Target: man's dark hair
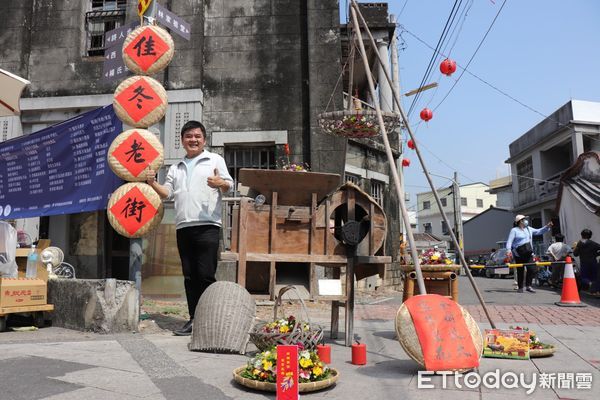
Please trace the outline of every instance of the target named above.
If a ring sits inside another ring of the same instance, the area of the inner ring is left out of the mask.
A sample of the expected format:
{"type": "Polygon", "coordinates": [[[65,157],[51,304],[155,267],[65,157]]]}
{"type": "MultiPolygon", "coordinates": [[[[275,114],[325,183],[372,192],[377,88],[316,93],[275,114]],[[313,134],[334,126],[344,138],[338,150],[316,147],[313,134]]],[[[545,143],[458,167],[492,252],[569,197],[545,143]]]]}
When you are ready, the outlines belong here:
{"type": "Polygon", "coordinates": [[[191,121],[186,122],[182,128],[181,131],[181,137],[183,138],[184,134],[188,131],[194,129],[200,128],[203,134],[204,139],[206,139],[206,129],[203,124],[199,122],[194,120],[189,120],[191,121]]]}
{"type": "Polygon", "coordinates": [[[583,229],[581,233],[581,237],[585,239],[591,239],[592,235],[592,231],[588,229],[583,229]]]}
{"type": "Polygon", "coordinates": [[[555,241],[558,242],[564,242],[564,235],[560,234],[556,234],[555,237],[555,241]]]}

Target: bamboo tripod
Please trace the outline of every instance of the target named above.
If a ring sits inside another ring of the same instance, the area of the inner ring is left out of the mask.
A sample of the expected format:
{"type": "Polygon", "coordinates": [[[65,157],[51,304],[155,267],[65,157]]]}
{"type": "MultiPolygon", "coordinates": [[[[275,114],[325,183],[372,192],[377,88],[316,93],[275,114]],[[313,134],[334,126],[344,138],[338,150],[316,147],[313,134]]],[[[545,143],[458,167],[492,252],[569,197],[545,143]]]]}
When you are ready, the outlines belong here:
{"type": "MultiPolygon", "coordinates": [[[[375,108],[381,133],[400,205],[402,215],[414,265],[420,294],[426,294],[423,277],[417,253],[413,234],[410,226],[408,214],[401,189],[400,181],[387,134],[380,106],[378,101],[374,101],[375,108]]],[[[383,65],[376,43],[362,14],[355,0],[351,0],[351,10],[353,28],[356,33],[353,37],[357,37],[361,55],[368,81],[371,98],[376,99],[375,89],[372,76],[363,41],[358,18],[359,16],[378,62],[383,65]]],[[[387,70],[382,68],[386,79],[392,89],[393,99],[397,106],[408,133],[414,144],[414,148],[444,221],[446,225],[451,226],[444,211],[439,197],[418,146],[404,110],[400,102],[398,91],[394,86],[387,70]]],[[[480,292],[474,280],[454,232],[450,230],[451,239],[458,253],[462,265],[492,328],[496,328],[480,292]]]]}

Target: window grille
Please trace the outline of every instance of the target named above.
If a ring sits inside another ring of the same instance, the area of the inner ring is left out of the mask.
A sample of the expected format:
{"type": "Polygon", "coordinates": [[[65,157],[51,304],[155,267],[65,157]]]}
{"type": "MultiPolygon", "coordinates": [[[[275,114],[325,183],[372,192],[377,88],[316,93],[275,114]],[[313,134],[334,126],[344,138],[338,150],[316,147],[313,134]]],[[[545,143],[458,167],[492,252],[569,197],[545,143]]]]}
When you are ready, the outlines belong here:
{"type": "Polygon", "coordinates": [[[446,207],[447,205],[447,199],[445,198],[441,198],[440,200],[443,207],[446,207]]]}
{"type": "Polygon", "coordinates": [[[350,182],[358,186],[360,186],[361,177],[360,176],[345,172],[344,181],[346,182],[350,182]]]}
{"type": "Polygon", "coordinates": [[[371,180],[371,196],[376,200],[379,205],[383,207],[383,199],[384,187],[385,183],[380,181],[375,180],[371,180]]]}
{"type": "Polygon", "coordinates": [[[225,160],[230,174],[234,180],[235,196],[239,195],[237,191],[239,170],[243,168],[272,169],[276,169],[275,148],[274,144],[267,146],[225,146],[225,160]]]}
{"type": "Polygon", "coordinates": [[[533,170],[532,159],[531,157],[517,164],[517,172],[518,190],[523,191],[530,188],[534,186],[533,182],[533,170]]]}
{"type": "Polygon", "coordinates": [[[86,51],[88,56],[103,56],[105,51],[105,33],[109,31],[124,25],[125,21],[127,0],[91,0],[91,7],[92,11],[86,12],[85,25],[87,37],[86,44],[86,51]]]}
{"type": "Polygon", "coordinates": [[[461,206],[466,206],[468,205],[467,200],[467,198],[463,197],[461,197],[461,206]]]}
{"type": "Polygon", "coordinates": [[[430,201],[424,201],[423,204],[423,210],[427,210],[431,208],[431,204],[430,201]]]}
{"type": "Polygon", "coordinates": [[[476,205],[478,208],[482,208],[484,207],[483,203],[483,199],[476,199],[476,205]]]}

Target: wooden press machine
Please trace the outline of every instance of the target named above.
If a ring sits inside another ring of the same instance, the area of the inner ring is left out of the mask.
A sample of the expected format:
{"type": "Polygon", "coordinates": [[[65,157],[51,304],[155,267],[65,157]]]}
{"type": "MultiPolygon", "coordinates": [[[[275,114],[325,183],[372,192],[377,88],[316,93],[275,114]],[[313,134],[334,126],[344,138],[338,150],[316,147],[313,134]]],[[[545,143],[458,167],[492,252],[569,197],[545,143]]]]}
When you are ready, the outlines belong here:
{"type": "Polygon", "coordinates": [[[275,170],[241,169],[239,173],[239,182],[250,188],[251,195],[262,194],[266,200],[263,204],[257,204],[253,197],[242,197],[239,204],[233,211],[231,251],[222,253],[222,260],[237,261],[237,282],[253,293],[258,292],[251,281],[262,274],[268,277],[268,283],[262,293],[273,301],[276,292],[277,270],[282,263],[288,263],[308,265],[309,277],[309,290],[311,299],[332,300],[331,327],[331,338],[337,338],[340,305],[346,308],[346,347],[353,343],[354,277],[360,279],[378,273],[383,278],[386,264],[391,262],[391,257],[383,255],[387,228],[386,216],[380,205],[357,186],[349,182],[339,187],[340,177],[336,174],[275,170]],[[341,266],[346,268],[345,294],[338,296],[321,296],[317,293],[317,265],[334,268],[334,277],[339,279],[341,266]]]}

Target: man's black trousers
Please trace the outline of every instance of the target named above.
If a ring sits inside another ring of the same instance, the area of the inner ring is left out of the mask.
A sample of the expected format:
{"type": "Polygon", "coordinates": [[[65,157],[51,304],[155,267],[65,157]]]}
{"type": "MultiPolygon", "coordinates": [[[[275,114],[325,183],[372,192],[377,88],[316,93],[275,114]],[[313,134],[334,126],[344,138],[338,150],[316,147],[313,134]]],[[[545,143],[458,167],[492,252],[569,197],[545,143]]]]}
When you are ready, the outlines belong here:
{"type": "Polygon", "coordinates": [[[182,265],[182,269],[189,313],[193,320],[196,307],[200,297],[207,287],[216,281],[215,276],[218,259],[218,255],[220,231],[220,227],[213,225],[201,225],[177,229],[177,245],[182,265]]]}

